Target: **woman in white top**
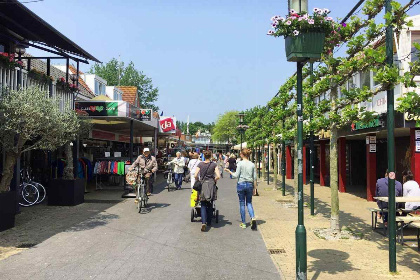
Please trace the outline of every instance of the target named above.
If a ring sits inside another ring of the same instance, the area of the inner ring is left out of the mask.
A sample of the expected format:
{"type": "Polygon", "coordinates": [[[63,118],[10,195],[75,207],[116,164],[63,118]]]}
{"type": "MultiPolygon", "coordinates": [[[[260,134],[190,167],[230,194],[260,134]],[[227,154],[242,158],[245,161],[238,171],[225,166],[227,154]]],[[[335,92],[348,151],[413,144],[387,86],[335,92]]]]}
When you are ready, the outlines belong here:
{"type": "Polygon", "coordinates": [[[191,178],[191,187],[192,189],[196,180],[195,179],[195,175],[196,169],[198,165],[200,162],[199,156],[197,153],[193,153],[191,156],[191,160],[189,161],[188,168],[190,170],[191,178]]]}
{"type": "Polygon", "coordinates": [[[175,180],[175,184],[177,189],[181,189],[182,185],[182,182],[184,171],[185,162],[184,158],[181,157],[181,153],[179,152],[176,153],[176,158],[171,161],[170,163],[174,164],[174,170],[175,180]]]}
{"type": "MultiPolygon", "coordinates": [[[[419,184],[415,181],[414,180],[414,176],[412,172],[410,171],[406,171],[403,175],[403,183],[404,181],[403,188],[403,196],[406,197],[411,197],[416,196],[420,197],[420,189],[419,184]]],[[[420,201],[418,202],[406,202],[405,204],[405,208],[414,210],[418,208],[420,208],[420,201]]]]}

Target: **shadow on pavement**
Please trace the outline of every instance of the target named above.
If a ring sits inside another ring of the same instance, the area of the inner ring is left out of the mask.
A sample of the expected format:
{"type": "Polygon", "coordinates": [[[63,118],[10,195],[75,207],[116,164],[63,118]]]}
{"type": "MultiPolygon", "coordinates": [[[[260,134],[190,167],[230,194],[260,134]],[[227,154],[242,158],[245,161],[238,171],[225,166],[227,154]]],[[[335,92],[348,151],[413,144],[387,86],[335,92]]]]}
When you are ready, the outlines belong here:
{"type": "Polygon", "coordinates": [[[117,219],[119,218],[119,216],[114,214],[103,213],[99,213],[99,214],[93,217],[89,218],[89,219],[78,224],[74,226],[67,230],[67,232],[73,232],[89,230],[98,227],[103,226],[109,223],[110,220],[117,219]]]}
{"type": "MultiPolygon", "coordinates": [[[[225,216],[220,214],[219,215],[219,221],[217,224],[213,218],[212,225],[212,227],[215,228],[219,228],[223,227],[227,225],[232,225],[232,222],[228,221],[230,220],[225,219],[225,216]]],[[[200,222],[201,224],[201,220],[200,218],[200,222]]]]}
{"type": "Polygon", "coordinates": [[[357,270],[352,265],[347,259],[349,258],[349,254],[345,252],[340,251],[331,249],[319,249],[313,250],[308,252],[308,255],[313,258],[318,260],[312,261],[308,268],[309,272],[315,272],[314,277],[313,275],[312,280],[318,279],[322,279],[321,272],[324,272],[328,274],[337,274],[342,273],[348,271],[352,271],[357,270]]]}
{"type": "Polygon", "coordinates": [[[141,213],[139,214],[145,214],[149,213],[155,209],[165,208],[171,205],[172,204],[162,203],[149,203],[147,206],[147,207],[141,209],[141,213]]]}

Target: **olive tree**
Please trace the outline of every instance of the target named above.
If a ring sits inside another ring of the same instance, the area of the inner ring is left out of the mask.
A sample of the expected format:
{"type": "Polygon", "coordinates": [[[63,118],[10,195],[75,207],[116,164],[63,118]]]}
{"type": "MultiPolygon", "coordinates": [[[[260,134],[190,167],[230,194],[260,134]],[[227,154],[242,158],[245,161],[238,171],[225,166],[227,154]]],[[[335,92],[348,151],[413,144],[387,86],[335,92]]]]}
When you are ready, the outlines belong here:
{"type": "Polygon", "coordinates": [[[70,109],[60,111],[58,101],[50,98],[48,92],[44,91],[37,87],[30,87],[12,91],[4,90],[0,96],[0,142],[5,153],[5,160],[3,168],[3,176],[0,182],[0,192],[4,192],[8,191],[13,175],[14,167],[23,152],[36,149],[53,150],[69,142],[74,139],[80,127],[80,123],[74,111],[70,109]]]}

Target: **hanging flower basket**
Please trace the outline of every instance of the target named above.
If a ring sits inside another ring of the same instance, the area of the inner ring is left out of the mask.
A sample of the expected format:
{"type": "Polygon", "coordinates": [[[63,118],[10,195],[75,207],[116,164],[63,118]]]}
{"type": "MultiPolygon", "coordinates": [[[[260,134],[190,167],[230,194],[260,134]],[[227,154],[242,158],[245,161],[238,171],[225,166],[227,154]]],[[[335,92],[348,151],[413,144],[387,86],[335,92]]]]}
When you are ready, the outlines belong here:
{"type": "Polygon", "coordinates": [[[313,62],[319,60],[323,51],[325,38],[325,33],[315,33],[301,33],[296,36],[287,36],[285,39],[285,45],[286,51],[287,61],[292,62],[310,61],[313,62]]]}
{"type": "Polygon", "coordinates": [[[334,38],[340,36],[340,30],[346,26],[335,22],[333,18],[329,16],[330,11],[327,9],[314,8],[312,15],[305,12],[299,13],[291,9],[287,17],[275,16],[271,18],[272,23],[271,25],[274,30],[269,30],[267,34],[276,37],[284,36],[285,40],[286,52],[287,60],[295,62],[306,61],[314,62],[320,59],[323,52],[329,49],[330,46],[325,46],[326,36],[328,36],[328,42],[334,43],[334,38]]]}

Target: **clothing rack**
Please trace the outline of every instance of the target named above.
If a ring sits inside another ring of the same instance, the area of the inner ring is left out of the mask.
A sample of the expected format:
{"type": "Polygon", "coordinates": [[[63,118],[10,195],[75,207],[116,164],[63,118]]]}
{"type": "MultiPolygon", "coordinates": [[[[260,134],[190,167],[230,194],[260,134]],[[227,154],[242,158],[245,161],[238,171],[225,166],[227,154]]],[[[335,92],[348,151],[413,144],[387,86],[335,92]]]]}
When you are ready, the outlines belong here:
{"type": "Polygon", "coordinates": [[[97,158],[95,162],[95,168],[96,190],[109,189],[117,189],[124,188],[125,184],[125,167],[130,159],[127,157],[106,157],[102,158],[97,158]],[[112,173],[104,173],[98,172],[96,164],[102,162],[110,162],[115,164],[115,162],[119,163],[123,162],[124,164],[123,168],[116,173],[118,174],[112,173]]]}

